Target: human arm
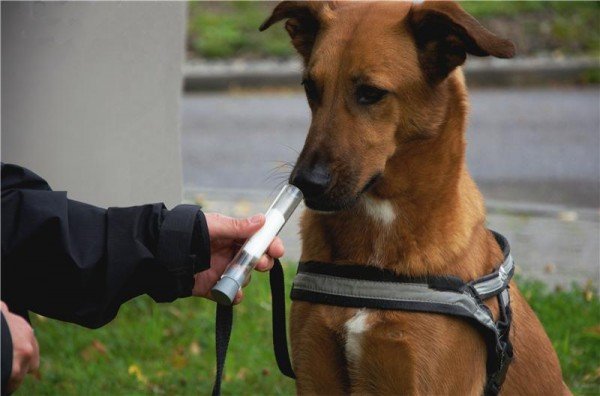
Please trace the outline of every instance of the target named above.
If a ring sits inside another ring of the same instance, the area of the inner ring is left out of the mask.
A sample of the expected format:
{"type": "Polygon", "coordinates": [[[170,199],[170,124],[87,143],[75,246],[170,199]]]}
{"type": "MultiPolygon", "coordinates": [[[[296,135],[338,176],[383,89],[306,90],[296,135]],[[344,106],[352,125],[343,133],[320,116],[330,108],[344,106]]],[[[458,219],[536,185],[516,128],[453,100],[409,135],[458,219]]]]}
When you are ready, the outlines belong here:
{"type": "Polygon", "coordinates": [[[66,192],[52,191],[44,180],[26,169],[13,165],[2,164],[2,295],[13,311],[23,314],[30,310],[45,316],[76,323],[88,327],[99,327],[113,319],[122,303],[141,294],[149,294],[155,301],[164,302],[191,295],[194,273],[208,268],[210,259],[210,243],[205,218],[199,208],[182,205],[168,211],[163,204],[153,204],[124,208],[105,209],[68,199],[66,192]]]}

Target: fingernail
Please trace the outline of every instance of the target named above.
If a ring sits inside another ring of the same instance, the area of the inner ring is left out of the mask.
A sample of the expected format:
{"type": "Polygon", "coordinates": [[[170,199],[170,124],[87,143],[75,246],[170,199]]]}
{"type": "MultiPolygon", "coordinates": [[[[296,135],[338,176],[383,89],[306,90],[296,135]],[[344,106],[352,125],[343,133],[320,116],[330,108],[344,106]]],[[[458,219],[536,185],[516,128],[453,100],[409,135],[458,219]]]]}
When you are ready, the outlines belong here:
{"type": "Polygon", "coordinates": [[[255,223],[260,223],[262,216],[262,214],[257,214],[253,216],[249,219],[250,221],[250,223],[257,224],[255,223]]]}

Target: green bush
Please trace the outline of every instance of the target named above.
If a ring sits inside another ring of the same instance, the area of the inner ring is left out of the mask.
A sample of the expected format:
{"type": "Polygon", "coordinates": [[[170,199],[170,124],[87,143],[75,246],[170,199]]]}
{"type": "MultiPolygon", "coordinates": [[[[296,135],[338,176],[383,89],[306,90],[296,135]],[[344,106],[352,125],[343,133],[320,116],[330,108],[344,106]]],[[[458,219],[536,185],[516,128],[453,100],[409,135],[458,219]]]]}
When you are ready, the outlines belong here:
{"type": "Polygon", "coordinates": [[[257,30],[260,24],[268,17],[272,4],[259,2],[221,2],[217,3],[207,2],[191,2],[189,6],[188,35],[188,46],[195,56],[211,59],[236,57],[257,58],[272,56],[277,57],[288,57],[293,53],[287,34],[281,27],[270,29],[262,33],[257,30]]]}
{"type": "MultiPolygon", "coordinates": [[[[532,55],[542,53],[567,54],[600,54],[600,2],[570,1],[566,2],[546,1],[462,1],[463,7],[487,26],[493,26],[493,30],[514,40],[518,45],[518,54],[523,55],[532,55]]],[[[270,13],[276,2],[263,2],[225,1],[223,2],[190,2],[188,24],[188,53],[191,58],[217,59],[222,58],[248,58],[252,59],[269,57],[284,58],[293,55],[293,49],[289,43],[289,39],[281,24],[261,33],[257,29],[270,13]]]]}

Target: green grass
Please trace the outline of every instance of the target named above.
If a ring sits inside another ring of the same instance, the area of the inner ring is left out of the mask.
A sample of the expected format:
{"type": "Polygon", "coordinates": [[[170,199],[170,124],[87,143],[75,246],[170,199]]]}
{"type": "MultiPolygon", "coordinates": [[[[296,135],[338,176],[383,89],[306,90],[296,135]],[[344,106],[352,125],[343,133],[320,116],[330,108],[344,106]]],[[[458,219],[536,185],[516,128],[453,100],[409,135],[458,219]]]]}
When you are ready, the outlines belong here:
{"type": "MultiPolygon", "coordinates": [[[[20,393],[25,395],[168,394],[209,394],[212,386],[214,369],[214,304],[205,300],[188,298],[169,304],[157,304],[147,297],[141,297],[124,305],[116,319],[102,329],[91,330],[33,315],[32,319],[41,348],[41,380],[28,378],[20,393]]],[[[570,291],[549,292],[539,283],[521,282],[523,292],[540,317],[560,357],[565,380],[576,394],[597,394],[600,386],[600,303],[596,293],[574,289],[570,291]]],[[[271,344],[270,300],[267,275],[255,274],[252,283],[246,290],[246,299],[236,310],[223,390],[224,394],[294,394],[294,383],[277,371],[271,344]]],[[[287,271],[288,289],[293,270],[287,271]]]]}
{"type": "Polygon", "coordinates": [[[589,289],[584,290],[575,287],[569,291],[557,291],[550,293],[542,283],[536,282],[521,282],[520,287],[523,294],[542,322],[560,359],[564,379],[574,393],[584,395],[600,395],[600,303],[598,299],[598,294],[589,289]]]}
{"type": "MultiPolygon", "coordinates": [[[[461,1],[465,9],[499,34],[508,36],[517,43],[519,55],[531,55],[539,53],[570,54],[585,53],[595,55],[600,54],[600,2],[566,1],[461,1]]],[[[222,2],[190,2],[188,9],[188,56],[208,59],[231,58],[261,58],[268,57],[285,58],[294,54],[286,33],[281,24],[276,25],[264,32],[258,32],[258,27],[268,16],[276,3],[272,2],[254,2],[224,1],[222,2]]]]}

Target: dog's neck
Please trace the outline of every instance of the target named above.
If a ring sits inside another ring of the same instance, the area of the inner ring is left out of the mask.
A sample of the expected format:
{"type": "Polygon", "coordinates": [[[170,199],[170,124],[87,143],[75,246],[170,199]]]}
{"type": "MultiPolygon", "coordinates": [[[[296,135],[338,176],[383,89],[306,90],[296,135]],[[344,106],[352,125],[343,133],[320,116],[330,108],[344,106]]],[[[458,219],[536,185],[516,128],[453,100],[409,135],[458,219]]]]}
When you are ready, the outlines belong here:
{"type": "Polygon", "coordinates": [[[304,251],[302,259],[344,263],[359,263],[377,266],[408,275],[446,274],[455,275],[467,280],[482,276],[501,260],[502,255],[485,226],[485,211],[482,197],[465,166],[465,133],[467,111],[467,92],[459,75],[448,79],[446,88],[448,97],[443,118],[435,137],[412,142],[402,146],[388,162],[382,179],[350,209],[328,215],[307,210],[302,221],[304,251]]]}

